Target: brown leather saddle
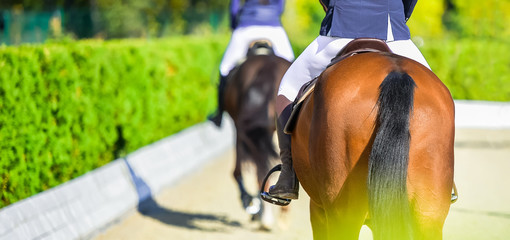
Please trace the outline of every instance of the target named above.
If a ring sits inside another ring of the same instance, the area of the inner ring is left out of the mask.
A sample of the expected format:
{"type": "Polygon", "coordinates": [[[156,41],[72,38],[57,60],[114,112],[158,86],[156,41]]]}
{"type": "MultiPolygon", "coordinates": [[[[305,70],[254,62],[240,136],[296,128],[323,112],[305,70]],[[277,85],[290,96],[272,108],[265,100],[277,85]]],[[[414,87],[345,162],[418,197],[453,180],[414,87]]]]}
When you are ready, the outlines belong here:
{"type": "Polygon", "coordinates": [[[246,55],[242,58],[237,61],[234,68],[231,70],[227,76],[226,81],[228,83],[230,82],[233,75],[238,71],[240,67],[250,56],[269,55],[275,55],[272,43],[268,40],[264,39],[258,39],[251,42],[250,42],[246,55]]]}
{"type": "Polygon", "coordinates": [[[259,39],[251,42],[248,49],[246,57],[260,55],[274,55],[274,51],[272,43],[268,40],[264,39],[259,39]]]}
{"type": "MultiPolygon", "coordinates": [[[[332,59],[330,64],[326,67],[328,68],[341,61],[345,59],[354,55],[359,54],[373,52],[392,52],[385,42],[385,41],[379,39],[365,38],[359,38],[354,40],[349,43],[332,59]]],[[[300,89],[296,98],[294,101],[291,115],[283,131],[287,134],[291,134],[293,130],[303,102],[313,91],[318,78],[316,77],[302,86],[300,89]]]]}

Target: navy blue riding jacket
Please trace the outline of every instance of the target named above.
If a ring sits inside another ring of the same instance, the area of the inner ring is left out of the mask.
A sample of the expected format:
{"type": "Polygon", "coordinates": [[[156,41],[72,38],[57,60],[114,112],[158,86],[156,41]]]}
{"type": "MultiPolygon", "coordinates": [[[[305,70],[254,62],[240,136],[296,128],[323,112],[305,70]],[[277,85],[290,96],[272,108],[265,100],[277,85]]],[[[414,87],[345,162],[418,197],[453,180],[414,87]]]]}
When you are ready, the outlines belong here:
{"type": "Polygon", "coordinates": [[[326,15],[321,24],[320,35],[347,38],[374,38],[387,40],[388,24],[388,17],[389,15],[394,40],[405,40],[410,39],[410,33],[408,28],[406,22],[411,15],[416,4],[417,0],[390,0],[386,1],[376,0],[319,0],[326,11],[326,15]]]}
{"type": "Polygon", "coordinates": [[[243,5],[241,7],[241,0],[231,0],[230,7],[231,21],[231,25],[232,29],[239,27],[243,27],[256,25],[269,26],[281,26],[280,16],[283,12],[284,4],[284,0],[245,0],[243,5]]]}

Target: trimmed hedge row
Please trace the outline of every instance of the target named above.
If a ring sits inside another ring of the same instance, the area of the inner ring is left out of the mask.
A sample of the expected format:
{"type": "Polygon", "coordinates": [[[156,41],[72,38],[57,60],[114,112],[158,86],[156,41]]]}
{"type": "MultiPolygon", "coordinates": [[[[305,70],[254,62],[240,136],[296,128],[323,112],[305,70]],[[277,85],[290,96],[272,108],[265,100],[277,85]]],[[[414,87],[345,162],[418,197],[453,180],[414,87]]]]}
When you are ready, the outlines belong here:
{"type": "Polygon", "coordinates": [[[429,63],[432,69],[446,85],[452,93],[454,99],[480,100],[499,101],[510,101],[510,57],[507,56],[510,51],[510,41],[501,41],[492,39],[481,39],[462,38],[458,39],[448,39],[426,40],[424,45],[420,49],[429,63]]]}
{"type": "Polygon", "coordinates": [[[192,37],[183,37],[171,39],[148,41],[140,40],[102,41],[86,41],[58,44],[12,47],[0,47],[0,186],[0,208],[67,181],[105,164],[116,158],[202,121],[215,105],[217,70],[220,59],[227,42],[225,38],[214,37],[206,40],[192,37]]]}

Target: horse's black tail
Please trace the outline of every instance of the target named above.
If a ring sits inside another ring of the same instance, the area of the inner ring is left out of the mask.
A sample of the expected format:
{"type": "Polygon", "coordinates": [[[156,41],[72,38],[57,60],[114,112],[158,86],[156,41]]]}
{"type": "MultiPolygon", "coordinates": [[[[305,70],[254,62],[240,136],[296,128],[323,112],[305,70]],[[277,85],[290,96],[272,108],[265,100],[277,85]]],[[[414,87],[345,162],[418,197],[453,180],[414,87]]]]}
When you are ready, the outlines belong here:
{"type": "Polygon", "coordinates": [[[390,240],[413,239],[411,213],[408,200],[406,182],[409,156],[410,138],[409,122],[413,105],[414,91],[416,84],[409,74],[394,71],[388,74],[379,87],[378,112],[376,126],[376,133],[369,159],[368,189],[370,225],[375,240],[390,240]]]}
{"type": "Polygon", "coordinates": [[[276,72],[277,68],[276,56],[264,56],[266,55],[250,58],[252,63],[258,67],[253,71],[246,71],[243,79],[249,79],[250,84],[246,91],[240,94],[241,107],[244,113],[238,120],[242,123],[245,132],[243,133],[243,144],[246,152],[253,156],[259,156],[252,160],[263,162],[255,163],[261,168],[266,169],[264,175],[269,170],[270,162],[268,157],[275,157],[279,156],[273,143],[273,133],[271,130],[274,126],[274,120],[270,116],[269,107],[276,94],[274,88],[275,83],[278,77],[276,72]]]}

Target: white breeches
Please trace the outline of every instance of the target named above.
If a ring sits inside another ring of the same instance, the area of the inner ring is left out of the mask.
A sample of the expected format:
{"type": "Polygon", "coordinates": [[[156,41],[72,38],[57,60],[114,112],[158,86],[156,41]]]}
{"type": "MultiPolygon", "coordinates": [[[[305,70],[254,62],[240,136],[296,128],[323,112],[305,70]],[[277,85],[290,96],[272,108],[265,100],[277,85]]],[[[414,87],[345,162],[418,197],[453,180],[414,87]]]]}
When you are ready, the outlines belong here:
{"type": "MultiPolygon", "coordinates": [[[[292,101],[296,98],[298,92],[302,85],[321,74],[331,61],[347,43],[354,39],[350,39],[324,36],[323,36],[318,36],[303,52],[292,64],[285,74],[282,80],[279,88],[278,95],[283,95],[288,99],[292,101]]],[[[429,65],[415,44],[410,40],[387,41],[387,44],[394,53],[414,60],[422,64],[430,69],[429,65]]]]}
{"type": "Polygon", "coordinates": [[[245,57],[250,43],[256,40],[263,39],[269,40],[273,44],[273,49],[276,55],[292,62],[294,59],[293,51],[285,31],[281,26],[251,26],[247,27],[241,27],[234,30],[232,34],[231,39],[224,54],[220,67],[220,75],[225,76],[234,68],[238,62],[245,57]]]}

